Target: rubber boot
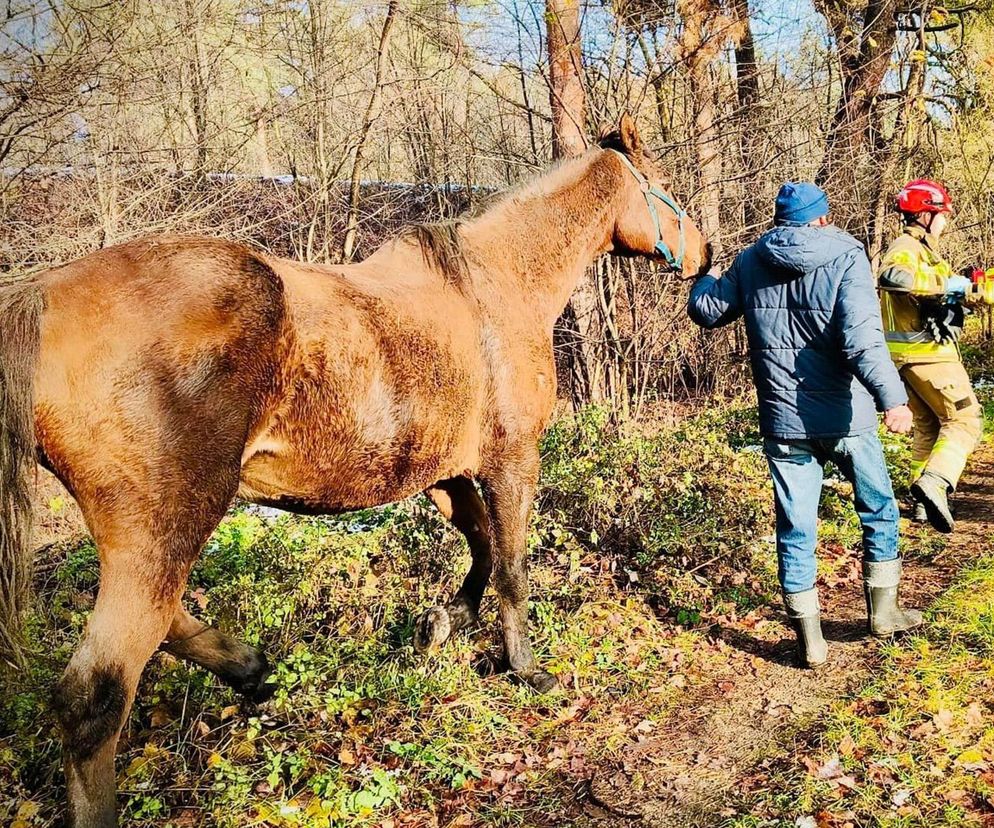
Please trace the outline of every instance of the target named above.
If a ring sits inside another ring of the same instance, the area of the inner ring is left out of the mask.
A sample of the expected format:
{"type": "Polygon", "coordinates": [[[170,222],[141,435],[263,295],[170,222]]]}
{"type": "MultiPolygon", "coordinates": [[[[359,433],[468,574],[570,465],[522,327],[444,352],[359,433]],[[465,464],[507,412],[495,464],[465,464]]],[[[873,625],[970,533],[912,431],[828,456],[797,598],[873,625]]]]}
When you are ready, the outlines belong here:
{"type": "Polygon", "coordinates": [[[948,494],[951,487],[948,481],[936,474],[925,471],[911,487],[910,492],[915,500],[924,506],[929,522],[935,530],[944,533],[951,533],[954,528],[954,521],[948,502],[948,494]]]}
{"type": "Polygon", "coordinates": [[[789,621],[797,636],[797,658],[800,666],[814,669],[824,664],[827,659],[827,644],[823,638],[820,621],[820,609],[816,587],[802,592],[784,594],[784,603],[789,621]]]}
{"type": "Polygon", "coordinates": [[[898,588],[902,570],[902,559],[898,558],[891,561],[863,563],[864,591],[867,606],[868,628],[872,636],[885,637],[917,627],[923,623],[922,613],[917,610],[903,610],[898,603],[898,588]]]}

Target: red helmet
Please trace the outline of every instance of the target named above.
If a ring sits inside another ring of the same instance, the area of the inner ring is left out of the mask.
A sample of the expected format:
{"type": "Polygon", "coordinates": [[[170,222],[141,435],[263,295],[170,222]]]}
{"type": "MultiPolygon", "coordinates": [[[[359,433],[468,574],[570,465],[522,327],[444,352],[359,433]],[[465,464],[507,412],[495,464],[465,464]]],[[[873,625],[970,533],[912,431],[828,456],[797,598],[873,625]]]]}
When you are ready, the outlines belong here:
{"type": "Polygon", "coordinates": [[[897,195],[896,204],[899,211],[905,213],[952,213],[952,201],[946,189],[938,182],[926,179],[916,179],[906,184],[897,195]]]}

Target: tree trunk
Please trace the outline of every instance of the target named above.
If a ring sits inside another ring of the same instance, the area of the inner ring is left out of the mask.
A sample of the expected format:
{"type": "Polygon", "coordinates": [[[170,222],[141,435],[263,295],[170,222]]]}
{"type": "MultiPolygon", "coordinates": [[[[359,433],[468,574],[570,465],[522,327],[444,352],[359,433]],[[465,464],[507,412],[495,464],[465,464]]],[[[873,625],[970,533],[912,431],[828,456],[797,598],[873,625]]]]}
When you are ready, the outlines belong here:
{"type": "Polygon", "coordinates": [[[704,64],[694,68],[689,75],[691,91],[694,101],[694,117],[695,129],[694,144],[701,189],[698,212],[700,219],[699,227],[704,235],[718,250],[721,227],[720,215],[721,198],[722,160],[719,150],[718,135],[715,125],[715,88],[710,75],[710,65],[704,64]]]}
{"type": "Polygon", "coordinates": [[[898,9],[897,0],[869,0],[864,13],[862,29],[858,41],[851,35],[852,21],[839,0],[821,0],[816,6],[825,15],[836,34],[843,77],[843,88],[827,138],[823,160],[815,181],[832,189],[835,203],[834,212],[839,223],[862,236],[866,236],[867,220],[863,213],[863,199],[858,187],[871,160],[872,115],[876,98],[889,66],[897,34],[896,13],[898,9]]]}
{"type": "Polygon", "coordinates": [[[539,160],[537,134],[534,120],[534,109],[529,99],[528,88],[528,79],[526,75],[526,64],[524,54],[523,36],[524,26],[518,9],[517,2],[513,3],[513,12],[516,24],[518,62],[517,69],[522,95],[522,101],[524,105],[528,128],[529,139],[532,156],[532,163],[537,164],[539,160]]]}
{"type": "Polygon", "coordinates": [[[387,9],[378,47],[374,82],[356,146],[350,183],[346,228],[341,251],[341,260],[347,262],[352,260],[359,220],[360,185],[368,139],[371,129],[381,112],[384,81],[388,64],[390,40],[397,14],[398,0],[390,0],[387,9]]]}
{"type": "Polygon", "coordinates": [[[660,141],[664,144],[670,142],[670,115],[668,111],[669,103],[665,87],[665,81],[666,75],[661,65],[658,49],[654,41],[653,48],[651,52],[644,32],[635,27],[634,34],[647,68],[649,82],[653,89],[657,117],[659,124],[660,141]]]}
{"type": "Polygon", "coordinates": [[[256,115],[255,128],[255,150],[257,158],[257,165],[260,175],[265,178],[273,177],[273,167],[269,150],[268,131],[268,113],[261,108],[256,115]]]}
{"type": "Polygon", "coordinates": [[[709,33],[708,26],[714,24],[714,11],[708,3],[682,1],[677,4],[683,24],[679,47],[686,66],[688,87],[690,91],[694,125],[693,144],[701,193],[698,198],[699,226],[702,232],[716,247],[720,232],[720,216],[722,165],[719,147],[715,108],[716,89],[711,74],[711,64],[720,40],[709,33]]]}
{"type": "Polygon", "coordinates": [[[191,39],[190,75],[191,79],[191,105],[193,120],[196,161],[196,173],[202,176],[207,170],[207,95],[203,69],[204,59],[200,35],[200,22],[195,0],[186,0],[186,7],[188,35],[191,39]]]}
{"type": "Polygon", "coordinates": [[[880,167],[880,174],[875,183],[876,189],[872,222],[870,228],[868,249],[874,269],[878,266],[883,247],[883,232],[889,205],[892,201],[892,191],[899,185],[898,174],[905,180],[911,177],[905,165],[917,140],[917,128],[921,114],[920,103],[924,90],[925,73],[924,44],[924,30],[919,35],[918,49],[922,56],[921,60],[913,60],[904,91],[904,100],[896,121],[893,132],[880,167]]]}
{"type": "Polygon", "coordinates": [[[760,101],[759,72],[750,20],[749,0],[736,0],[734,9],[737,21],[741,29],[741,35],[735,49],[737,92],[739,110],[740,148],[744,176],[742,181],[743,197],[743,222],[746,233],[751,235],[757,232],[764,222],[765,211],[761,203],[764,194],[759,190],[756,169],[761,158],[761,121],[757,111],[760,101]]]}
{"type": "Polygon", "coordinates": [[[582,154],[587,147],[585,132],[585,96],[582,75],[579,0],[546,0],[546,15],[549,61],[549,82],[553,154],[554,159],[582,154]]]}
{"type": "MultiPolygon", "coordinates": [[[[552,152],[554,160],[582,154],[587,146],[584,129],[585,121],[585,100],[580,49],[581,37],[578,0],[546,0],[546,12],[550,105],[552,128],[552,152]]],[[[578,284],[560,321],[559,343],[567,352],[571,378],[572,400],[574,407],[603,400],[602,367],[599,363],[599,347],[602,340],[602,328],[595,269],[589,268],[578,284]]]]}
{"type": "Polygon", "coordinates": [[[101,248],[109,247],[118,241],[118,228],[120,220],[118,173],[118,166],[115,158],[114,135],[112,130],[109,153],[101,153],[98,140],[91,134],[90,143],[93,150],[94,176],[100,210],[101,223],[100,244],[101,248]]]}
{"type": "Polygon", "coordinates": [[[323,0],[313,0],[307,4],[308,18],[308,48],[310,60],[310,79],[313,95],[313,138],[311,142],[313,171],[316,184],[314,198],[310,200],[310,209],[302,254],[307,261],[326,260],[330,235],[331,193],[332,184],[326,136],[328,117],[328,95],[325,53],[328,30],[325,6],[323,0]]]}

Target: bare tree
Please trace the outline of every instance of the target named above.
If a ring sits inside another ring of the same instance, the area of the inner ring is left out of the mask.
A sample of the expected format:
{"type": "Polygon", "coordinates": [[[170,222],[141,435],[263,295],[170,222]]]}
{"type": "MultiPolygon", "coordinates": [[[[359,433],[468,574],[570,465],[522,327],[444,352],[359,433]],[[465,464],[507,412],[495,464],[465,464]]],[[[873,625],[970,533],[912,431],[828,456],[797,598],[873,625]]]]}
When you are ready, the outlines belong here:
{"type": "Polygon", "coordinates": [[[186,19],[184,23],[186,36],[189,40],[189,59],[187,69],[189,80],[191,108],[195,154],[195,170],[199,176],[206,172],[208,163],[207,86],[204,74],[204,57],[201,36],[203,29],[200,17],[201,5],[197,0],[185,0],[186,19]]]}
{"type": "Polygon", "coordinates": [[[553,159],[580,154],[587,148],[585,121],[586,117],[585,91],[582,78],[580,17],[579,0],[547,0],[546,7],[547,38],[549,61],[549,88],[552,131],[553,159]]]}
{"type": "Polygon", "coordinates": [[[705,235],[716,242],[721,237],[721,184],[723,176],[720,133],[717,127],[717,87],[713,75],[713,65],[716,58],[730,41],[738,41],[743,21],[728,13],[717,0],[678,0],[677,8],[683,28],[678,40],[677,55],[685,65],[693,113],[693,139],[701,192],[698,200],[700,225],[705,235]]]}
{"type": "MultiPolygon", "coordinates": [[[[580,52],[581,37],[579,0],[546,0],[546,18],[549,77],[549,95],[552,129],[552,150],[554,159],[582,154],[587,145],[585,133],[586,105],[580,52]]],[[[602,340],[601,330],[600,281],[595,270],[590,270],[580,281],[558,327],[562,350],[566,353],[570,371],[572,398],[575,405],[603,400],[603,364],[598,355],[598,345],[602,340]]]]}
{"type": "Polygon", "coordinates": [[[872,149],[873,114],[878,94],[890,63],[897,35],[897,0],[868,0],[861,9],[844,0],[816,0],[816,6],[825,17],[835,35],[842,78],[842,88],[826,140],[824,155],[816,179],[817,183],[826,184],[833,189],[836,219],[865,238],[868,218],[862,207],[861,185],[871,179],[864,174],[872,149]]]}
{"type": "Polygon", "coordinates": [[[738,36],[734,52],[737,87],[739,141],[743,173],[742,186],[744,197],[742,201],[744,230],[748,233],[755,232],[762,224],[765,213],[760,204],[761,193],[757,191],[758,177],[757,170],[760,164],[762,123],[760,111],[761,97],[759,68],[750,20],[749,0],[734,0],[733,9],[738,36]]]}
{"type": "Polygon", "coordinates": [[[390,0],[379,39],[374,82],[361,126],[354,153],[348,200],[348,208],[345,232],[341,248],[341,260],[351,261],[354,251],[359,218],[360,185],[368,139],[373,125],[379,117],[382,107],[383,90],[387,68],[389,64],[389,52],[391,35],[397,15],[398,5],[397,0],[390,0]]]}

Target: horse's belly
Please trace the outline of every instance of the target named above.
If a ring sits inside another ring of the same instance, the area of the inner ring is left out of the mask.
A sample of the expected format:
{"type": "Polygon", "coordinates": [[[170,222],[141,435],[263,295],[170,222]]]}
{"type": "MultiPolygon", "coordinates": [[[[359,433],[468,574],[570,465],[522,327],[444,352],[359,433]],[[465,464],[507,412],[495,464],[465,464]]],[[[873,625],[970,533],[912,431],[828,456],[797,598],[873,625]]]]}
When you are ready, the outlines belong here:
{"type": "Polygon", "coordinates": [[[439,480],[475,472],[479,466],[479,403],[471,388],[462,389],[458,400],[405,399],[397,404],[375,387],[355,401],[325,399],[325,405],[298,405],[272,419],[246,447],[242,462],[240,496],[246,499],[295,511],[330,513],[353,510],[397,501],[424,490],[439,480]]]}
{"type": "Polygon", "coordinates": [[[248,457],[242,468],[239,496],[250,501],[298,512],[330,514],[355,510],[398,501],[425,490],[439,480],[461,475],[472,475],[478,466],[478,460],[471,451],[427,453],[414,451],[407,445],[368,446],[354,452],[345,446],[338,449],[330,447],[320,456],[302,446],[278,446],[262,443],[258,452],[248,457]]]}

